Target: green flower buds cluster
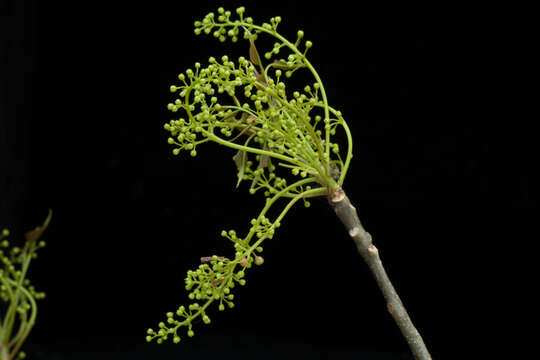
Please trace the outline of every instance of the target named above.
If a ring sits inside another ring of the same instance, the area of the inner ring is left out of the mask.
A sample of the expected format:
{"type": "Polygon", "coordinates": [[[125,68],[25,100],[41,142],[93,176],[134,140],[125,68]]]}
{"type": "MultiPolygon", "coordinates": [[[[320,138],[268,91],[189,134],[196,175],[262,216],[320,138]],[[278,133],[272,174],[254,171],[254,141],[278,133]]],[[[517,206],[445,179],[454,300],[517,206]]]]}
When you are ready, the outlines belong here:
{"type": "Polygon", "coordinates": [[[241,37],[249,42],[249,53],[234,60],[225,55],[218,59],[210,57],[206,66],[198,62],[178,76],[178,82],[170,86],[170,90],[177,98],[166,106],[176,116],[163,126],[169,134],[168,143],[173,146],[174,156],[185,150],[192,156],[196,156],[200,145],[207,142],[213,142],[236,150],[233,158],[237,171],[237,187],[243,181],[250,182],[249,192],[253,194],[260,190],[266,198],[266,204],[258,216],[252,220],[250,229],[245,237],[239,238],[234,230],[222,231],[222,236],[234,243],[234,256],[231,260],[222,256],[201,259],[202,264],[195,270],[190,270],[186,277],[186,289],[192,302],[188,307],[180,306],[177,311],[168,313],[166,322],[160,322],[157,330],[148,329],[147,340],[161,342],[171,337],[175,343],[180,341],[179,328],[185,326],[189,337],[193,335],[192,323],[199,315],[205,324],[211,322],[206,310],[212,302],[217,302],[219,310],[234,306],[231,290],[235,284],[245,285],[245,269],[265,263],[261,254],[263,240],[272,238],[282,219],[293,205],[300,200],[309,208],[309,198],[324,195],[340,186],[343,182],[352,156],[351,134],[340,112],[329,106],[322,80],[306,56],[313,43],[304,39],[304,31],[298,30],[295,43],[291,42],[277,32],[282,17],[277,16],[260,25],[245,15],[245,7],[240,7],[234,12],[219,8],[217,13],[210,13],[201,20],[194,23],[195,33],[212,35],[219,40],[237,42],[241,37]],[[313,82],[296,91],[290,90],[285,83],[299,69],[307,69],[313,76],[313,82]],[[274,46],[261,57],[255,43],[261,34],[275,38],[274,46]],[[331,140],[339,127],[346,133],[348,143],[346,156],[342,160],[339,145],[331,140]],[[269,209],[282,198],[287,198],[288,202],[272,222],[266,215],[269,209]]]}
{"type": "MultiPolygon", "coordinates": [[[[27,249],[22,249],[16,246],[11,246],[8,240],[5,239],[10,233],[6,230],[5,231],[0,237],[0,239],[4,239],[0,242],[0,261],[3,267],[4,268],[0,268],[0,276],[5,277],[7,282],[15,282],[22,281],[22,284],[34,299],[38,300],[45,298],[45,293],[37,291],[27,278],[23,278],[24,274],[20,269],[28,259],[33,259],[38,258],[37,251],[47,245],[44,241],[40,241],[31,248],[32,252],[28,254],[27,249]],[[8,235],[2,236],[7,233],[8,235]]],[[[0,285],[0,297],[4,302],[8,302],[10,299],[9,287],[4,284],[0,285]]],[[[30,309],[30,305],[28,303],[24,303],[20,309],[26,311],[30,309]]]]}
{"type": "MultiPolygon", "coordinates": [[[[211,322],[206,310],[211,303],[215,301],[219,302],[218,310],[223,311],[226,306],[230,308],[234,308],[234,296],[230,291],[235,287],[235,283],[245,286],[244,270],[234,271],[235,267],[240,261],[232,262],[225,258],[214,255],[208,259],[204,258],[201,260],[210,262],[201,264],[198,269],[192,271],[188,271],[185,281],[186,285],[186,290],[190,291],[189,295],[189,299],[195,301],[186,307],[182,305],[174,313],[170,312],[166,314],[167,320],[158,324],[158,330],[148,329],[146,340],[151,341],[157,338],[157,342],[161,343],[171,337],[176,344],[181,340],[178,329],[183,326],[188,327],[187,334],[190,338],[195,334],[192,328],[193,320],[200,317],[206,325],[211,322]],[[205,301],[203,305],[199,305],[199,301],[205,301]]],[[[246,262],[244,266],[248,267],[246,262]]]]}
{"type": "Polygon", "coordinates": [[[45,242],[39,239],[47,227],[52,215],[51,211],[43,225],[24,234],[26,239],[23,247],[11,246],[7,238],[10,234],[6,228],[0,234],[0,313],[2,317],[0,321],[0,343],[2,347],[2,353],[9,359],[24,358],[25,354],[20,349],[34,325],[37,313],[36,300],[44,299],[45,293],[36,290],[27,277],[30,262],[37,257],[37,251],[46,246],[45,242]]]}
{"type": "Polygon", "coordinates": [[[263,187],[268,197],[277,192],[284,183],[275,173],[276,166],[270,162],[276,159],[278,166],[298,168],[298,174],[315,176],[319,185],[336,187],[330,168],[337,167],[344,176],[349,163],[342,161],[337,144],[330,141],[338,126],[342,126],[348,131],[340,112],[328,106],[323,85],[318,75],[305,56],[312,43],[305,40],[303,52],[298,48],[304,37],[304,32],[299,30],[294,45],[277,32],[277,26],[281,21],[281,17],[273,17],[268,24],[256,25],[250,17],[244,18],[245,8],[237,8],[238,19],[233,20],[232,12],[219,8],[217,14],[210,13],[201,21],[195,21],[195,33],[212,34],[221,40],[230,38],[235,42],[241,32],[250,43],[249,57],[239,57],[235,62],[226,55],[218,59],[210,56],[207,67],[198,63],[178,76],[179,82],[169,88],[179,97],[167,106],[173,113],[182,112],[182,116],[165,123],[164,128],[171,134],[167,141],[174,146],[173,155],[187,150],[192,156],[197,156],[197,148],[200,144],[211,141],[238,150],[235,160],[238,170],[238,182],[252,180],[251,193],[263,187]],[[303,91],[288,93],[284,78],[289,77],[300,68],[307,68],[314,74],[315,82],[304,87],[303,91]],[[269,60],[287,50],[286,58],[276,59],[265,66],[254,43],[260,34],[269,34],[277,40],[271,51],[265,53],[265,58],[269,60]],[[260,179],[265,171],[267,179],[260,179]],[[248,157],[258,155],[256,159],[248,157]]]}

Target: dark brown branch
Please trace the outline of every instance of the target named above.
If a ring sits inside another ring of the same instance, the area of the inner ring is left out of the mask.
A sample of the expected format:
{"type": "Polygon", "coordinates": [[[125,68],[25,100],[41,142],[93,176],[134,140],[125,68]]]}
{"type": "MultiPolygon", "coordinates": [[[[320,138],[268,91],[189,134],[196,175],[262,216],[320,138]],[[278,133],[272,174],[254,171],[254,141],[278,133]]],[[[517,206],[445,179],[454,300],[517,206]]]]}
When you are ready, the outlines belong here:
{"type": "Polygon", "coordinates": [[[431,356],[428,351],[419,332],[414,326],[402,302],[388,277],[380,259],[378,249],[373,245],[371,236],[362,226],[355,208],[350,201],[342,189],[338,188],[328,196],[330,205],[334,210],[336,214],[345,226],[350,236],[354,241],[360,254],[368,265],[386,301],[388,310],[396,322],[407,342],[416,360],[430,360],[431,356]]]}

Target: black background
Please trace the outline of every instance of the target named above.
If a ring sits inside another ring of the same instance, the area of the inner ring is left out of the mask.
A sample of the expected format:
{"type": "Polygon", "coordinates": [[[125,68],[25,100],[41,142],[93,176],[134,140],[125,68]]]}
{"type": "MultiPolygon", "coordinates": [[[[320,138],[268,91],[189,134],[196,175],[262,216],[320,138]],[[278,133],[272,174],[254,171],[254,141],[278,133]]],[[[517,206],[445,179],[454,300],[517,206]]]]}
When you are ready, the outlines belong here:
{"type": "MultiPolygon", "coordinates": [[[[198,157],[173,156],[162,124],[172,118],[165,105],[174,98],[168,89],[179,73],[210,56],[247,56],[246,42],[220,44],[211,37],[193,35],[192,23],[222,5],[233,11],[241,3],[200,1],[192,2],[77,2],[77,6],[37,1],[3,1],[0,10],[0,160],[0,227],[10,227],[13,241],[44,220],[49,207],[55,212],[45,238],[49,245],[32,265],[30,279],[49,296],[40,303],[38,322],[25,348],[35,358],[199,358],[210,358],[409,359],[407,346],[385,308],[382,297],[347,234],[324,200],[314,201],[308,210],[299,205],[288,214],[275,238],[265,243],[265,265],[247,273],[247,287],[236,290],[236,308],[212,315],[212,324],[195,326],[196,336],[178,345],[145,344],[145,332],[188,299],[182,283],[187,270],[196,267],[200,256],[232,253],[229,244],[219,236],[220,230],[233,228],[242,235],[263,204],[260,195],[249,195],[245,185],[235,190],[234,152],[214,145],[200,146],[198,157]]],[[[315,44],[309,55],[326,85],[330,103],[344,113],[355,139],[354,157],[344,188],[358,209],[365,227],[372,233],[388,272],[414,321],[435,358],[445,359],[462,344],[458,334],[470,327],[471,313],[482,313],[484,301],[477,294],[487,269],[470,261],[470,241],[485,241],[500,203],[521,214],[536,208],[528,175],[520,172],[507,183],[489,169],[497,168],[489,116],[485,114],[484,76],[487,66],[480,54],[490,40],[481,17],[468,8],[368,6],[336,1],[326,3],[269,2],[245,3],[247,14],[261,23],[276,15],[282,16],[281,32],[292,39],[300,27],[315,44]]]]}

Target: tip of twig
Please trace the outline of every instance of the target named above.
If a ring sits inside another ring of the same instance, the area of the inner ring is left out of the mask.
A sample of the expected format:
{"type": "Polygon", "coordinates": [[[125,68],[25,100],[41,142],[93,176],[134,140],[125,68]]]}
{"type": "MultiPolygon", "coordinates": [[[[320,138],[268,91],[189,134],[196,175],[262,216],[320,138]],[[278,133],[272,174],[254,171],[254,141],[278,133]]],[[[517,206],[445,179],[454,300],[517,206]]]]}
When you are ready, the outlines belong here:
{"type": "Polygon", "coordinates": [[[329,200],[333,203],[337,203],[342,201],[345,197],[346,196],[345,193],[341,187],[339,187],[329,194],[329,200]]]}

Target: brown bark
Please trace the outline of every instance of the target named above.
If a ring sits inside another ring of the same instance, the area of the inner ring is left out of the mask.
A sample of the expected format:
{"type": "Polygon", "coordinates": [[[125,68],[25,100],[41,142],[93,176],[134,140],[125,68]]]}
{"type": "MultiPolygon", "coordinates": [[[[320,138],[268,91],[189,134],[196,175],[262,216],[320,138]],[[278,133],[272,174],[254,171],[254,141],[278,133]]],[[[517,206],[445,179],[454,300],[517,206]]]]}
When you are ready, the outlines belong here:
{"type": "Polygon", "coordinates": [[[373,245],[371,235],[365,230],[360,221],[356,210],[342,189],[339,187],[328,195],[330,205],[334,210],[336,214],[345,226],[351,238],[353,239],[360,254],[370,269],[386,301],[388,310],[396,322],[407,342],[416,360],[430,360],[431,356],[428,351],[419,332],[414,326],[401,300],[387,275],[380,259],[378,249],[373,245]]]}

